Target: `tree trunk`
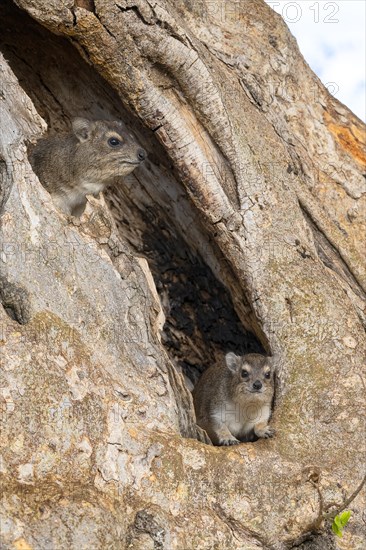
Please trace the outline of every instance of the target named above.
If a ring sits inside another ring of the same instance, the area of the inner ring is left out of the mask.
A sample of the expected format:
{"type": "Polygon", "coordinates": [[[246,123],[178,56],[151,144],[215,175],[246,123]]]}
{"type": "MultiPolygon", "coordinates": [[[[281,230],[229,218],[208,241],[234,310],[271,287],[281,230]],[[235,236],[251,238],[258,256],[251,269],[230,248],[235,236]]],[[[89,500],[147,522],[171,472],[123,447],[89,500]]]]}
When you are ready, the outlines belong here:
{"type": "MultiPolygon", "coordinates": [[[[364,129],[361,121],[329,94],[306,64],[283,21],[261,0],[240,2],[119,0],[52,0],[46,3],[36,0],[3,1],[0,7],[2,89],[0,98],[2,137],[0,150],[2,245],[0,287],[3,355],[2,396],[4,403],[1,461],[3,484],[2,548],[35,549],[65,548],[197,549],[290,548],[330,525],[329,518],[346,505],[354,511],[342,548],[362,548],[362,491],[348,503],[362,483],[365,453],[364,390],[366,272],[364,261],[365,210],[364,129]],[[67,129],[73,116],[122,119],[149,153],[149,161],[100,199],[91,198],[80,222],[71,223],[56,209],[27,162],[27,147],[48,128],[50,135],[67,129]],[[278,357],[277,389],[272,423],[277,433],[273,440],[239,445],[235,450],[210,446],[206,434],[196,426],[188,385],[227,351],[265,351],[278,357]]],[[[333,548],[332,538],[321,538],[318,548],[333,548]]]]}

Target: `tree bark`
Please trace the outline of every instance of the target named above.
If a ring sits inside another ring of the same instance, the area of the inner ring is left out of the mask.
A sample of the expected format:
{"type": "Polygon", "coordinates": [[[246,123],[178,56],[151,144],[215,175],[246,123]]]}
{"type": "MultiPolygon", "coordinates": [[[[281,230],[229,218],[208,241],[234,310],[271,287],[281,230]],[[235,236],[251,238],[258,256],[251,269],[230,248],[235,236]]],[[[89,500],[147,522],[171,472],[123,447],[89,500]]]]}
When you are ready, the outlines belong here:
{"type": "MultiPolygon", "coordinates": [[[[2,139],[0,152],[2,243],[1,282],[4,402],[2,459],[4,548],[45,548],[219,549],[289,548],[322,529],[362,483],[365,452],[364,400],[365,338],[365,175],[364,126],[349,110],[330,95],[304,61],[284,22],[261,0],[240,2],[119,0],[52,0],[46,4],[38,0],[4,1],[1,7],[2,139]],[[149,153],[149,161],[103,198],[91,199],[80,222],[73,224],[57,211],[28,163],[26,146],[48,129],[51,134],[66,129],[72,117],[121,118],[149,153]],[[180,371],[194,382],[201,370],[230,350],[265,350],[278,358],[276,398],[272,422],[278,433],[273,440],[241,445],[233,450],[211,447],[204,432],[195,426],[191,397],[180,371]]],[[[354,512],[346,542],[350,548],[361,548],[363,490],[349,506],[354,512]]]]}

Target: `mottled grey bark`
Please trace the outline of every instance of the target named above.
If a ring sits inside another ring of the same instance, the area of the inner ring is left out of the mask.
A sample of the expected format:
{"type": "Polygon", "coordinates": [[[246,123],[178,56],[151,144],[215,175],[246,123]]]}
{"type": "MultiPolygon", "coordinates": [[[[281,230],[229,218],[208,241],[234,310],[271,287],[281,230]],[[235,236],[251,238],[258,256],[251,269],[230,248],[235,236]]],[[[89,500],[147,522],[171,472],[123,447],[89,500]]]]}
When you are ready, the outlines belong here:
{"type": "MultiPolygon", "coordinates": [[[[356,490],[364,476],[364,395],[365,319],[364,218],[366,191],[362,173],[364,128],[359,120],[330,96],[305,63],[282,20],[260,0],[232,3],[134,0],[56,1],[16,0],[21,12],[8,0],[2,4],[2,69],[0,170],[2,187],[1,327],[4,356],[1,388],[4,407],[2,432],[1,471],[4,478],[2,533],[4,548],[106,548],[221,549],[288,548],[330,524],[325,518],[338,510],[356,490]],[[73,224],[56,210],[28,164],[26,145],[49,127],[50,133],[63,130],[73,115],[122,119],[150,153],[146,167],[137,170],[104,199],[92,199],[79,223],[73,224]],[[240,336],[278,356],[279,367],[277,394],[272,424],[278,432],[276,438],[225,450],[204,444],[205,435],[195,427],[191,397],[173,363],[182,363],[188,375],[219,356],[226,346],[239,345],[240,336]],[[213,282],[200,295],[215,296],[211,303],[229,312],[214,346],[199,309],[202,303],[189,304],[190,330],[174,325],[174,289],[191,284],[183,269],[193,258],[213,282]],[[176,337],[176,349],[164,340],[162,307],[170,320],[170,344],[176,337]],[[174,258],[170,276],[160,254],[174,258]],[[192,353],[188,367],[182,359],[192,353]]],[[[341,548],[362,548],[362,491],[350,505],[355,512],[341,548]]]]}

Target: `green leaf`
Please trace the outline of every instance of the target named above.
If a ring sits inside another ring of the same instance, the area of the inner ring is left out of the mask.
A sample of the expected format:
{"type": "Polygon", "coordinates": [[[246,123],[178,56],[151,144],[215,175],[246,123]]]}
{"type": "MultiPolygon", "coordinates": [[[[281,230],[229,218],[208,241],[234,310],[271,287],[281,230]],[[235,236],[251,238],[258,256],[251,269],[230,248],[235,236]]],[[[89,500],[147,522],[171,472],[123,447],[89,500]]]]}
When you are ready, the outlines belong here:
{"type": "Polygon", "coordinates": [[[339,515],[335,516],[335,517],[332,524],[332,529],[336,536],[340,537],[341,539],[343,536],[343,530],[344,528],[347,524],[351,516],[351,511],[344,511],[339,515]]]}
{"type": "Polygon", "coordinates": [[[342,531],[343,527],[343,525],[341,519],[339,515],[335,516],[333,523],[342,531]]]}
{"type": "Polygon", "coordinates": [[[347,525],[347,524],[351,516],[351,511],[345,511],[341,513],[339,517],[343,528],[344,527],[347,525]]]}
{"type": "Polygon", "coordinates": [[[336,524],[334,520],[332,524],[332,529],[336,536],[342,538],[343,535],[342,532],[336,524]]]}

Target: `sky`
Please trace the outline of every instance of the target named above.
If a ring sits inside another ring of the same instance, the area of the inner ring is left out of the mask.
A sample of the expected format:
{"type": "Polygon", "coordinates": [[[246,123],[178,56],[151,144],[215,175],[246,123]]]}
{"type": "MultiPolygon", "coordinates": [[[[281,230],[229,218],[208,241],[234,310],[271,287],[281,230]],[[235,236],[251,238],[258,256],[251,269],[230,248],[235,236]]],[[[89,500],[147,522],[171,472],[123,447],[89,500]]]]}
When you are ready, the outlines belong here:
{"type": "Polygon", "coordinates": [[[322,0],[299,0],[295,1],[279,0],[265,0],[269,5],[284,18],[291,32],[296,38],[302,53],[307,62],[333,95],[352,110],[362,120],[366,120],[365,78],[366,68],[366,43],[365,39],[366,15],[366,0],[338,0],[334,1],[322,0]]]}

